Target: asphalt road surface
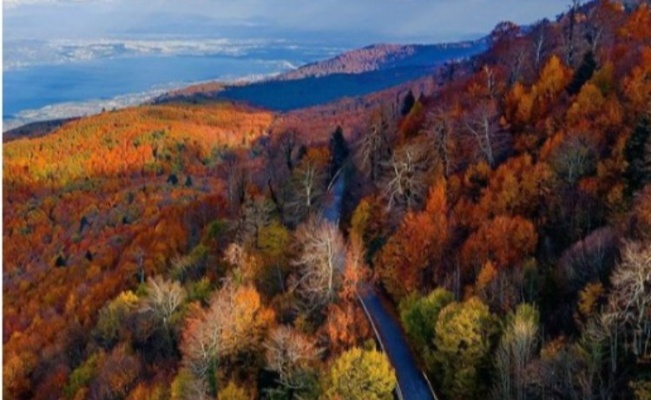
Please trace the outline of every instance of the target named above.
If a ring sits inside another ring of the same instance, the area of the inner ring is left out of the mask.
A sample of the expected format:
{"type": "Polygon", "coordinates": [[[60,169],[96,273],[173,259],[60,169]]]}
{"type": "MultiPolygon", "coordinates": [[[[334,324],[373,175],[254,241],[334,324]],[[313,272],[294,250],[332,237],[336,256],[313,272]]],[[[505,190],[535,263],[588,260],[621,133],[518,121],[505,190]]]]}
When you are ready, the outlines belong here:
{"type": "MultiPolygon", "coordinates": [[[[418,368],[404,336],[397,322],[391,315],[372,287],[368,286],[359,296],[366,307],[379,333],[381,341],[391,363],[396,371],[397,380],[404,400],[435,400],[422,373],[418,368]]],[[[345,187],[345,178],[340,175],[330,187],[331,198],[323,211],[323,217],[333,223],[337,223],[340,216],[341,205],[345,187]]]]}

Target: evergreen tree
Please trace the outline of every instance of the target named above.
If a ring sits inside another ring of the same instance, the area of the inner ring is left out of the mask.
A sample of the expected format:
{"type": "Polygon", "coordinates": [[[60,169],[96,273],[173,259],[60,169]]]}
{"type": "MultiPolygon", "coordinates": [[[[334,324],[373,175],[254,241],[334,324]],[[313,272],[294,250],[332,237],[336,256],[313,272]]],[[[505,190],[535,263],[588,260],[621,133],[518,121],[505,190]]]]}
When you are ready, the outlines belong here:
{"type": "Polygon", "coordinates": [[[642,187],[651,182],[651,117],[645,116],[640,121],[626,143],[624,153],[628,165],[624,175],[627,182],[627,194],[631,195],[642,187]]]}
{"type": "Polygon", "coordinates": [[[415,97],[412,91],[410,89],[409,91],[405,97],[404,96],[403,103],[401,109],[401,116],[406,116],[410,112],[414,105],[416,101],[415,97]]]}
{"type": "Polygon", "coordinates": [[[568,94],[573,95],[577,94],[586,82],[589,81],[597,68],[597,63],[592,52],[588,51],[584,56],[581,65],[577,69],[574,74],[572,80],[568,86],[567,89],[568,94]]]}
{"type": "Polygon", "coordinates": [[[331,177],[334,177],[338,170],[342,167],[344,162],[348,156],[350,151],[348,145],[345,138],[344,139],[343,130],[340,125],[335,130],[332,134],[329,142],[331,177]]]}

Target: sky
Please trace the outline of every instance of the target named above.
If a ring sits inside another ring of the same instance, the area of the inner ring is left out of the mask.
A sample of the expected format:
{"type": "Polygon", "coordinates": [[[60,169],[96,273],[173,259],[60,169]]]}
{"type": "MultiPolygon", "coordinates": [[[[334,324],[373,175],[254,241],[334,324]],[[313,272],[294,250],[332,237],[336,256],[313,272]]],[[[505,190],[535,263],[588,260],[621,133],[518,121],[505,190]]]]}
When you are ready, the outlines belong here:
{"type": "MultiPolygon", "coordinates": [[[[569,8],[571,0],[3,0],[3,80],[13,82],[23,96],[14,96],[14,108],[23,113],[35,108],[37,117],[24,117],[23,123],[33,120],[69,116],[70,106],[63,100],[67,91],[80,87],[82,95],[70,101],[85,101],[100,96],[102,88],[106,87],[104,75],[112,72],[108,67],[116,59],[126,65],[153,58],[157,69],[175,61],[185,62],[186,58],[198,56],[217,60],[222,57],[238,60],[264,69],[268,62],[288,63],[293,66],[333,56],[347,50],[377,43],[439,43],[481,38],[490,32],[497,23],[508,20],[521,24],[528,24],[544,18],[552,19],[569,8]],[[62,94],[61,98],[51,99],[43,94],[62,94]],[[57,73],[67,73],[66,66],[72,72],[63,79],[57,73]],[[160,63],[158,56],[170,56],[160,63]],[[52,86],[67,90],[52,91],[52,86]],[[62,103],[63,109],[50,106],[62,103]]],[[[174,73],[174,83],[205,79],[203,69],[196,77],[187,69],[174,73]]],[[[212,64],[205,69],[212,75],[242,75],[243,66],[232,67],[229,71],[217,71],[212,64]]],[[[127,85],[122,92],[126,94],[141,90],[127,85]]],[[[170,84],[170,78],[156,76],[160,84],[170,84]]]]}
{"type": "Polygon", "coordinates": [[[56,39],[139,37],[150,35],[188,36],[199,35],[222,37],[274,37],[290,39],[300,35],[343,38],[358,42],[444,42],[475,38],[487,33],[500,21],[510,20],[524,25],[545,17],[552,18],[568,8],[570,0],[4,0],[4,40],[29,39],[39,40],[56,39]]]}

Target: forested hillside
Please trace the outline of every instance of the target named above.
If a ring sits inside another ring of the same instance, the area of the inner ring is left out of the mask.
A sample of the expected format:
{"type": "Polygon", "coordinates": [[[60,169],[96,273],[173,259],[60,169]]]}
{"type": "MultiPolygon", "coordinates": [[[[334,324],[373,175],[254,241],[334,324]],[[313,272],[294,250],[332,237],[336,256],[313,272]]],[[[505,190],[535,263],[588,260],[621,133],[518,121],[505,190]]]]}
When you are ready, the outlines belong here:
{"type": "Polygon", "coordinates": [[[317,77],[335,74],[353,74],[404,67],[429,67],[453,60],[459,60],[476,54],[486,47],[484,40],[455,43],[428,45],[411,45],[381,44],[369,46],[341,54],[331,59],[306,65],[291,71],[281,74],[275,79],[284,80],[301,79],[309,77],[317,77]]]}
{"type": "Polygon", "coordinates": [[[485,53],[437,73],[429,84],[421,82],[373,96],[282,115],[228,103],[150,105],[76,120],[43,137],[17,139],[4,144],[3,396],[7,398],[126,399],[392,399],[397,378],[386,356],[378,350],[356,294],[374,284],[394,307],[414,352],[441,399],[649,399],[651,395],[651,7],[646,0],[626,3],[603,0],[575,6],[555,21],[542,21],[525,29],[503,22],[491,33],[491,47],[485,53]],[[345,183],[339,226],[322,219],[335,178],[345,183]]]}
{"type": "Polygon", "coordinates": [[[651,186],[651,10],[645,1],[626,9],[616,2],[600,1],[574,8],[556,22],[544,21],[523,31],[511,23],[500,24],[493,33],[492,50],[474,59],[475,73],[454,81],[403,110],[402,117],[378,112],[357,146],[357,164],[368,185],[352,217],[351,232],[363,238],[368,262],[384,288],[399,307],[401,319],[414,348],[445,399],[482,398],[489,392],[496,398],[551,398],[555,399],[648,398],[651,355],[650,225],[651,186]]]}
{"type": "Polygon", "coordinates": [[[363,101],[363,96],[372,97],[379,91],[389,92],[398,86],[410,86],[416,80],[428,78],[433,75],[444,76],[454,75],[453,65],[484,50],[487,46],[488,38],[479,40],[455,43],[430,45],[399,45],[381,44],[350,51],[329,59],[309,64],[267,79],[254,82],[227,84],[212,83],[195,85],[185,89],[173,91],[157,98],[155,103],[179,102],[199,102],[221,100],[238,101],[276,111],[286,112],[321,106],[338,108],[337,100],[344,102],[352,98],[363,101]]]}

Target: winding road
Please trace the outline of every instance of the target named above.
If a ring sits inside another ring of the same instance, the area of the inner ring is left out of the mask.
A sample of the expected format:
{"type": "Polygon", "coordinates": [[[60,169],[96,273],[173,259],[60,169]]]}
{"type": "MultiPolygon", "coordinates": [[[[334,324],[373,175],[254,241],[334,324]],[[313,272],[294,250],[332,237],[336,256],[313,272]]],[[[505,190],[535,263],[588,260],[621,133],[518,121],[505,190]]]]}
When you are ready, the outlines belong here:
{"type": "MultiPolygon", "coordinates": [[[[359,297],[361,302],[376,329],[376,335],[395,370],[398,382],[398,398],[406,400],[436,400],[423,374],[418,368],[413,355],[410,350],[398,323],[391,315],[373,287],[367,285],[359,297]]],[[[345,177],[338,175],[329,188],[329,192],[332,196],[329,202],[323,210],[323,217],[333,223],[338,223],[345,186],[345,177]]]]}

